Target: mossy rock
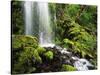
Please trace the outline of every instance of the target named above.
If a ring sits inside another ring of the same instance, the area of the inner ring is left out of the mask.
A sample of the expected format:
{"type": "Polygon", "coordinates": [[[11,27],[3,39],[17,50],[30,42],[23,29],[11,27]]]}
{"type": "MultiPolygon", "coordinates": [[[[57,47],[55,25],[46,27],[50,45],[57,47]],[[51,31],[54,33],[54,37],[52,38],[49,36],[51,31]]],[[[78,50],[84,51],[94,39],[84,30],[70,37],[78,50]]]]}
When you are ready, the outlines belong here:
{"type": "Polygon", "coordinates": [[[52,51],[47,51],[44,55],[47,57],[45,58],[52,60],[54,55],[52,51]]]}
{"type": "Polygon", "coordinates": [[[37,49],[36,49],[32,47],[28,47],[24,48],[24,50],[21,54],[20,52],[19,62],[24,62],[28,60],[29,58],[30,61],[33,60],[35,61],[33,63],[37,62],[42,63],[42,61],[41,57],[40,57],[38,52],[37,49]]]}
{"type": "Polygon", "coordinates": [[[42,63],[42,59],[39,55],[38,50],[32,47],[25,47],[23,51],[21,52],[17,62],[12,64],[14,65],[13,68],[13,72],[20,73],[25,73],[23,72],[27,73],[30,73],[34,71],[35,71],[35,66],[34,68],[35,65],[33,64],[38,63],[42,63]],[[29,68],[33,67],[33,69],[32,70],[29,68]],[[30,69],[30,70],[29,71],[29,69],[30,69]]]}
{"type": "Polygon", "coordinates": [[[35,69],[37,68],[34,67],[30,68],[28,73],[32,73],[33,72],[37,70],[35,69]]]}
{"type": "Polygon", "coordinates": [[[70,65],[67,65],[63,64],[62,67],[62,71],[75,71],[78,70],[74,67],[70,65]]]}
{"type": "Polygon", "coordinates": [[[40,57],[38,52],[37,49],[35,49],[33,55],[36,61],[37,62],[42,63],[42,58],[40,57]]]}
{"type": "Polygon", "coordinates": [[[44,54],[42,53],[46,52],[46,49],[42,47],[38,46],[37,50],[39,54],[44,54]]]}
{"type": "Polygon", "coordinates": [[[28,47],[28,46],[36,48],[38,46],[38,42],[36,37],[34,37],[27,35],[13,35],[12,38],[12,48],[19,48],[24,47],[28,47]]]}
{"type": "Polygon", "coordinates": [[[45,51],[44,48],[42,48],[38,46],[38,42],[36,37],[29,36],[27,35],[28,36],[24,35],[13,35],[12,38],[12,53],[13,59],[11,60],[13,60],[12,67],[13,71],[12,69],[12,73],[21,73],[19,74],[23,73],[27,73],[35,71],[34,66],[35,63],[42,63],[42,59],[39,54],[44,52],[45,51]],[[31,68],[33,67],[33,69],[32,70],[28,70],[31,68]],[[15,59],[14,58],[17,58],[17,60],[15,59]],[[16,50],[18,51],[15,51],[16,50]]]}

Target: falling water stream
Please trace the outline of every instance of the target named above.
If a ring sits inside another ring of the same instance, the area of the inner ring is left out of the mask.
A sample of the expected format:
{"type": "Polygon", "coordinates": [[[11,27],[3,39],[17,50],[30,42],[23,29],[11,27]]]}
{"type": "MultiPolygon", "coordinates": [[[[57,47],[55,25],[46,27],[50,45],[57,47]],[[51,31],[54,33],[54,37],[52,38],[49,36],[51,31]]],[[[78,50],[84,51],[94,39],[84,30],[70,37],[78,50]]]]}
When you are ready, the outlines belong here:
{"type": "Polygon", "coordinates": [[[52,44],[53,39],[53,35],[52,37],[53,33],[52,28],[50,24],[51,23],[50,18],[50,14],[48,6],[48,3],[39,3],[37,4],[39,16],[39,33],[40,39],[39,37],[41,47],[42,46],[47,46],[45,47],[50,46],[54,46],[53,42],[52,44]]]}
{"type": "Polygon", "coordinates": [[[32,19],[33,21],[32,15],[33,17],[32,13],[33,15],[33,2],[27,1],[25,1],[24,6],[25,19],[25,34],[28,35],[32,35],[33,34],[32,32],[33,30],[32,31],[33,26],[32,19]]]}
{"type": "Polygon", "coordinates": [[[34,32],[33,31],[35,26],[37,26],[36,24],[34,27],[34,22],[33,18],[39,17],[38,18],[40,19],[37,20],[39,25],[39,29],[38,27],[39,33],[38,32],[39,38],[39,42],[40,46],[45,47],[52,47],[55,45],[51,42],[53,42],[53,35],[52,37],[53,33],[52,28],[50,24],[51,23],[50,18],[50,14],[48,6],[48,3],[45,3],[37,2],[36,7],[37,7],[37,11],[34,11],[34,7],[33,9],[34,5],[33,2],[29,1],[25,1],[24,5],[25,15],[25,34],[28,35],[33,35],[34,32]],[[35,15],[34,17],[33,14],[34,13],[38,13],[38,16],[35,15]]]}

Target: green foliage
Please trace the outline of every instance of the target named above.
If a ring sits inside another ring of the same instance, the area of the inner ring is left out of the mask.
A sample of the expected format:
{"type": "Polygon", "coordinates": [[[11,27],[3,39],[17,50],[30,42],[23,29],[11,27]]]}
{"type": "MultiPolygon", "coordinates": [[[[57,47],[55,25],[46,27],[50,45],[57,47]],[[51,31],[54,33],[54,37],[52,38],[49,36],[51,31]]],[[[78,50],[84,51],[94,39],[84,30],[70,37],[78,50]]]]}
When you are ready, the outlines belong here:
{"type": "Polygon", "coordinates": [[[36,71],[36,68],[34,67],[30,68],[29,67],[29,72],[26,73],[31,73],[36,71]]]}
{"type": "Polygon", "coordinates": [[[12,11],[10,12],[12,12],[11,16],[12,16],[11,22],[13,27],[12,30],[13,34],[24,34],[24,17],[23,19],[24,14],[22,13],[24,13],[22,7],[22,1],[19,1],[15,0],[11,2],[12,9],[11,7],[12,11]]]}
{"type": "Polygon", "coordinates": [[[56,9],[55,11],[56,7],[56,4],[52,3],[49,4],[49,9],[50,9],[52,16],[55,12],[56,14],[56,9]]]}
{"type": "Polygon", "coordinates": [[[56,41],[58,41],[57,44],[60,40],[60,42],[64,41],[64,43],[62,43],[63,46],[67,48],[69,48],[75,52],[76,53],[82,54],[80,55],[83,57],[84,57],[88,55],[89,56],[95,58],[96,56],[96,33],[95,35],[96,29],[96,23],[92,22],[97,20],[90,17],[94,17],[92,16],[94,13],[96,18],[96,8],[95,6],[91,7],[93,6],[76,5],[64,5],[60,4],[62,5],[57,5],[56,9],[57,11],[58,16],[57,17],[57,28],[56,41]],[[84,20],[82,16],[84,16],[82,15],[86,16],[85,14],[87,14],[87,18],[84,18],[84,20]],[[81,23],[80,21],[81,19],[83,19],[81,23]],[[91,27],[90,25],[91,22],[91,27]],[[83,22],[85,23],[82,23],[83,22]]]}
{"type": "Polygon", "coordinates": [[[63,64],[62,67],[62,71],[76,71],[77,69],[75,67],[68,65],[63,64]]]}
{"type": "Polygon", "coordinates": [[[51,51],[49,51],[44,54],[46,57],[47,58],[51,60],[53,59],[53,52],[51,51]]]}
{"type": "Polygon", "coordinates": [[[70,40],[66,38],[65,40],[64,38],[64,42],[67,44],[74,45],[74,43],[70,40]]]}
{"type": "Polygon", "coordinates": [[[39,55],[39,54],[37,50],[34,50],[34,54],[33,52],[34,57],[37,62],[42,63],[42,60],[40,56],[39,55]]]}
{"type": "Polygon", "coordinates": [[[95,69],[97,69],[97,59],[93,59],[89,61],[95,66],[95,69]]]}
{"type": "MultiPolygon", "coordinates": [[[[24,52],[21,52],[18,60],[14,65],[14,66],[13,70],[19,73],[24,73],[25,71],[27,74],[31,67],[33,68],[36,68],[32,65],[36,62],[34,62],[32,60],[36,61],[34,60],[36,59],[37,60],[40,62],[38,59],[39,55],[36,57],[36,54],[34,54],[35,49],[31,47],[25,47],[23,51],[24,52]],[[34,56],[35,58],[35,59],[32,59],[34,56]],[[28,70],[27,71],[27,69],[28,69],[28,70]]],[[[36,70],[32,70],[32,72],[34,71],[36,70]]]]}
{"type": "Polygon", "coordinates": [[[27,35],[28,36],[20,35],[15,36],[17,35],[12,35],[12,42],[13,40],[12,44],[13,48],[19,48],[24,47],[28,47],[28,46],[36,48],[38,46],[38,42],[36,37],[34,37],[27,35]]]}
{"type": "Polygon", "coordinates": [[[39,54],[44,54],[42,53],[46,52],[46,49],[42,47],[38,46],[37,50],[39,54]]]}
{"type": "Polygon", "coordinates": [[[72,40],[66,38],[65,40],[64,38],[64,42],[67,44],[70,44],[71,45],[73,50],[76,52],[78,52],[82,54],[82,57],[85,57],[87,55],[91,57],[92,57],[96,54],[94,52],[94,48],[96,45],[96,37],[94,37],[94,36],[90,34],[86,31],[84,30],[86,29],[82,28],[83,27],[78,24],[74,22],[73,22],[68,26],[71,28],[67,31],[69,32],[69,36],[70,36],[72,40]]]}
{"type": "Polygon", "coordinates": [[[65,11],[68,15],[74,19],[76,16],[74,15],[78,15],[77,14],[80,10],[80,5],[78,5],[72,4],[74,5],[70,4],[65,7],[65,11]]]}
{"type": "MultiPolygon", "coordinates": [[[[92,24],[96,24],[96,21],[95,21],[97,18],[96,18],[96,12],[97,12],[97,9],[96,9],[97,7],[96,6],[91,6],[90,8],[89,6],[85,7],[85,10],[82,12],[82,15],[80,16],[80,20],[79,21],[82,25],[85,25],[86,27],[91,27],[89,26],[90,25],[90,21],[92,24]],[[86,25],[87,25],[87,26],[86,25]]],[[[93,25],[94,26],[94,25],[93,25]]],[[[95,25],[96,26],[96,25],[95,25]]]]}
{"type": "Polygon", "coordinates": [[[44,53],[46,50],[43,48],[38,46],[37,38],[36,37],[21,35],[13,35],[12,38],[13,42],[12,40],[12,50],[13,48],[12,53],[13,57],[12,68],[13,69],[12,73],[27,73],[34,72],[36,69],[34,64],[37,63],[42,63],[42,57],[41,59],[40,54],[44,53]],[[17,48],[17,53],[16,51],[17,48]]]}

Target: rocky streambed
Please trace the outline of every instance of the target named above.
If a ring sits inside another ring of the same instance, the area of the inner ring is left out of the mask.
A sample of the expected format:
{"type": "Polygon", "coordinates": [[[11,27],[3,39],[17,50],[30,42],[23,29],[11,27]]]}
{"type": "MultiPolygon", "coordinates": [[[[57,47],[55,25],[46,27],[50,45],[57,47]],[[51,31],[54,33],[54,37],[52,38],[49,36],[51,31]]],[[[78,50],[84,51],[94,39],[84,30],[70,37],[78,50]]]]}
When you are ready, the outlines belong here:
{"type": "Polygon", "coordinates": [[[92,60],[92,58],[87,58],[89,59],[83,58],[81,58],[81,57],[78,53],[76,54],[70,50],[66,49],[68,48],[63,48],[59,46],[56,46],[52,47],[44,47],[48,52],[49,50],[53,52],[54,53],[54,57],[53,60],[49,61],[45,59],[44,58],[46,57],[43,57],[44,61],[46,63],[44,63],[40,66],[39,67],[39,68],[42,67],[44,71],[47,67],[48,69],[48,71],[55,71],[53,72],[57,71],[60,71],[63,64],[64,65],[69,65],[73,67],[74,68],[79,71],[92,70],[96,68],[93,64],[91,64],[90,60],[92,60]]]}

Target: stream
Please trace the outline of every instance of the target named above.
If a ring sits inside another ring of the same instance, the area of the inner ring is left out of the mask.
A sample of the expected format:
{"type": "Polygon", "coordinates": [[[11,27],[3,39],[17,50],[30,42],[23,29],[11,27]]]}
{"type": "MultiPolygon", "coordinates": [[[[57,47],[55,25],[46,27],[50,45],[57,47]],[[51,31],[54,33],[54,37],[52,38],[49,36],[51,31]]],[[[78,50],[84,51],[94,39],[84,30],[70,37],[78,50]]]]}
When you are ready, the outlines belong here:
{"type": "Polygon", "coordinates": [[[73,66],[79,71],[83,71],[90,70],[94,69],[96,67],[92,64],[91,64],[89,60],[85,58],[81,58],[77,56],[74,55],[73,52],[69,51],[67,48],[63,48],[59,46],[55,46],[51,47],[46,47],[44,48],[51,50],[49,49],[54,50],[56,50],[58,52],[59,56],[60,59],[60,56],[62,60],[62,64],[65,64],[73,66]]]}

